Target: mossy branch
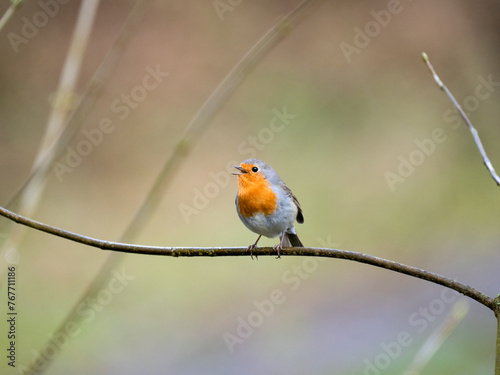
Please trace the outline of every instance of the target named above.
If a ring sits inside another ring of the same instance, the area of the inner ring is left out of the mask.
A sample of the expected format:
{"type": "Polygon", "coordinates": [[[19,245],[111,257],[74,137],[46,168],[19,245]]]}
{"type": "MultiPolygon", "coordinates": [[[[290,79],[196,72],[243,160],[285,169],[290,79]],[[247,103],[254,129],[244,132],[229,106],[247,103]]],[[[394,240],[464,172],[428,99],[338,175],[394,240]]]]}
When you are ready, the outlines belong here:
{"type": "MultiPolygon", "coordinates": [[[[138,245],[99,240],[55,227],[27,218],[0,207],[0,215],[20,224],[69,240],[100,249],[126,253],[180,257],[250,256],[246,247],[165,247],[138,245]]],[[[305,248],[286,248],[281,251],[281,256],[304,256],[338,258],[367,264],[401,273],[447,287],[473,299],[497,313],[497,305],[493,299],[471,287],[460,282],[438,274],[389,260],[357,252],[337,249],[303,247],[305,248]]],[[[272,247],[261,247],[253,250],[253,255],[262,256],[277,255],[272,247]]]]}

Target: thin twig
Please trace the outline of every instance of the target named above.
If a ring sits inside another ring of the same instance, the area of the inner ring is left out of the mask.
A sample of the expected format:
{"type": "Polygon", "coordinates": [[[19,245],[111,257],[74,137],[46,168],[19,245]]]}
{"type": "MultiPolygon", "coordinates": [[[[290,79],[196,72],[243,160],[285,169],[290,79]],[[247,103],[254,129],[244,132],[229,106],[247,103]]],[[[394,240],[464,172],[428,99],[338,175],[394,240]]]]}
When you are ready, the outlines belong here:
{"type": "Polygon", "coordinates": [[[453,305],[451,313],[446,318],[431,334],[422,345],[417,353],[414,357],[408,369],[404,373],[404,375],[420,375],[423,369],[437,352],[441,346],[449,337],[467,315],[469,310],[469,304],[467,300],[461,299],[453,305]]]}
{"type": "MultiPolygon", "coordinates": [[[[81,3],[77,22],[73,34],[70,45],[62,70],[51,113],[47,122],[46,130],[33,164],[32,171],[39,169],[41,163],[49,158],[54,149],[54,146],[57,142],[64,129],[69,112],[73,109],[72,104],[75,99],[75,90],[84,54],[91,31],[99,3],[99,0],[86,0],[81,3]]],[[[47,169],[43,174],[39,173],[26,187],[20,197],[20,206],[19,211],[27,215],[32,215],[37,206],[45,185],[45,180],[47,169]]],[[[12,231],[3,245],[4,249],[16,248],[23,234],[20,227],[12,231]]]]}
{"type": "MultiPolygon", "coordinates": [[[[495,369],[495,375],[500,375],[500,317],[499,310],[497,310],[497,327],[496,348],[495,369]]],[[[494,300],[498,303],[500,303],[498,300],[499,296],[494,300]]]]}
{"type": "Polygon", "coordinates": [[[118,35],[99,66],[87,87],[74,111],[68,117],[66,127],[52,150],[41,159],[36,167],[32,169],[30,175],[19,189],[10,199],[6,205],[6,207],[13,210],[17,210],[16,206],[20,198],[29,185],[40,176],[46,175],[47,171],[66,149],[67,144],[77,135],[84,121],[94,107],[95,103],[100,96],[105,85],[114,71],[120,59],[123,55],[131,39],[151,4],[153,0],[137,0],[123,25],[118,35]]]}
{"type": "Polygon", "coordinates": [[[11,0],[11,4],[4,14],[0,19],[0,32],[8,22],[18,8],[19,8],[24,4],[25,0],[11,0]]]}
{"type": "Polygon", "coordinates": [[[486,153],[479,136],[477,131],[458,102],[450,91],[443,83],[437,74],[429,60],[426,52],[422,53],[423,60],[426,64],[432,74],[434,79],[436,83],[447,95],[453,104],[457,109],[459,113],[469,128],[470,132],[471,132],[478,149],[483,159],[484,164],[488,170],[498,186],[500,186],[500,177],[496,174],[495,170],[486,153]]]}
{"type": "MultiPolygon", "coordinates": [[[[100,249],[126,253],[180,257],[192,257],[239,256],[249,256],[247,247],[238,248],[218,247],[165,247],[138,245],[106,241],[85,236],[29,219],[0,207],[0,215],[20,224],[69,240],[100,249]]],[[[307,256],[336,258],[354,261],[368,264],[432,282],[455,290],[475,300],[494,311],[497,306],[493,299],[465,284],[438,274],[407,265],[358,252],[335,249],[304,247],[306,248],[286,248],[281,251],[281,256],[307,256]]],[[[273,247],[262,247],[253,250],[253,255],[263,256],[268,255],[276,255],[273,247]]]]}

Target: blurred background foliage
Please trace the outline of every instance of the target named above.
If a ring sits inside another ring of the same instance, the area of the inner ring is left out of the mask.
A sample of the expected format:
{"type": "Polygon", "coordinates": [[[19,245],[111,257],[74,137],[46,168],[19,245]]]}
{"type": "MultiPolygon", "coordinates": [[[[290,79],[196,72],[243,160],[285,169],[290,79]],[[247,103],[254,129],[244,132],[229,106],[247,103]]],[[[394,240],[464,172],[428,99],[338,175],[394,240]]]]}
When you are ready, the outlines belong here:
{"type": "MultiPolygon", "coordinates": [[[[256,239],[238,220],[234,205],[236,180],[226,172],[227,165],[250,157],[249,136],[261,141],[252,153],[272,165],[300,199],[306,221],[296,229],[307,246],[328,246],[369,253],[453,277],[492,296],[500,293],[498,207],[499,191],[484,166],[467,128],[443,117],[452,105],[435,84],[420,57],[423,50],[460,103],[477,91],[481,77],[500,83],[500,4],[496,1],[400,1],[400,8],[364,47],[347,58],[340,47],[343,42],[355,47],[356,28],[363,29],[394,1],[325,1],[312,8],[307,15],[246,79],[207,128],[176,175],[137,243],[170,246],[247,246],[256,239]],[[406,178],[390,187],[385,175],[395,172],[436,128],[444,129],[445,138],[406,178]],[[284,109],[294,117],[282,130],[265,139],[271,119],[284,109]],[[197,210],[193,199],[214,183],[214,173],[220,176],[218,190],[197,210]],[[190,206],[198,211],[186,218],[179,208],[190,206]]],[[[175,373],[258,374],[262,373],[317,374],[401,374],[425,340],[451,312],[453,303],[441,297],[442,287],[365,265],[334,260],[307,264],[304,258],[271,258],[180,259],[128,255],[119,268],[135,278],[89,321],[83,321],[80,333],[65,347],[47,374],[100,374],[175,373]],[[286,298],[231,354],[222,335],[236,333],[240,316],[244,321],[277,288],[286,298]],[[374,363],[401,332],[409,332],[411,340],[385,367],[368,370],[368,363],[374,363]],[[411,321],[416,313],[428,323],[421,333],[411,321]],[[298,266],[310,270],[300,274],[293,285],[288,282],[298,266]]],[[[211,1],[155,1],[82,129],[95,130],[103,118],[111,118],[115,127],[61,182],[52,172],[34,219],[93,237],[110,240],[118,239],[144,198],[186,125],[216,86],[257,40],[299,2],[274,1],[242,1],[220,17],[211,1]],[[170,74],[121,120],[111,104],[141,84],[149,66],[170,74]]],[[[41,9],[39,2],[27,1],[0,34],[0,202],[6,203],[28,176],[45,125],[79,7],[78,0],[61,6],[58,13],[16,52],[8,39],[9,32],[22,35],[23,17],[30,19],[41,9]]],[[[27,365],[92,279],[108,254],[28,229],[21,244],[18,272],[20,310],[18,365],[27,365]]],[[[429,364],[425,373],[488,374],[493,373],[496,322],[491,311],[471,301],[469,313],[429,364]]],[[[110,0],[101,3],[83,66],[78,92],[82,92],[120,29],[133,2],[110,0]]],[[[469,112],[493,164],[500,170],[500,86],[492,87],[490,95],[469,112]]],[[[81,132],[68,146],[75,149],[85,137],[81,132]]],[[[261,245],[276,245],[276,240],[263,239],[261,245]]],[[[7,0],[0,7],[1,14],[8,6],[7,0]]]]}

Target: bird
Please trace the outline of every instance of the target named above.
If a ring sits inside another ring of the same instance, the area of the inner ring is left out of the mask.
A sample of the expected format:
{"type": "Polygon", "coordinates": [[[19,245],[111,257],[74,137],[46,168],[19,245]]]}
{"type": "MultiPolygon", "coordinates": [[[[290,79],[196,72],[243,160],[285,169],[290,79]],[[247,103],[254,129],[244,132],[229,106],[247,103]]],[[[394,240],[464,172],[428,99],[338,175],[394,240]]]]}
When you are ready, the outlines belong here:
{"type": "Polygon", "coordinates": [[[270,238],[280,237],[280,243],[273,248],[277,251],[277,258],[280,258],[280,252],[285,247],[304,247],[296,232],[294,225],[295,220],[302,225],[304,221],[302,209],[296,197],[271,166],[258,159],[247,159],[238,166],[232,166],[238,170],[232,174],[238,177],[238,190],[235,202],[238,216],[247,228],[259,235],[256,241],[248,249],[253,260],[253,250],[262,236],[270,238]]]}

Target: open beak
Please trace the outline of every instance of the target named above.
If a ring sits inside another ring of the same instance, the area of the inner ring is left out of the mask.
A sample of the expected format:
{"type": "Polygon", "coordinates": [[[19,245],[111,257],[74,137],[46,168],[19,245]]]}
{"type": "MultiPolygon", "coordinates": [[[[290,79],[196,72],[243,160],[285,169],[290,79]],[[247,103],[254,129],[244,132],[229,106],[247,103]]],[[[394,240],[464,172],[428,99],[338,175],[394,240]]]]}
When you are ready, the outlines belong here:
{"type": "Polygon", "coordinates": [[[231,174],[235,175],[240,175],[248,173],[249,172],[245,169],[239,166],[232,166],[235,168],[239,171],[239,173],[237,172],[231,174]]]}

